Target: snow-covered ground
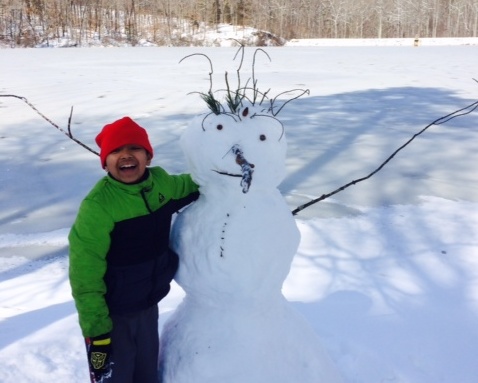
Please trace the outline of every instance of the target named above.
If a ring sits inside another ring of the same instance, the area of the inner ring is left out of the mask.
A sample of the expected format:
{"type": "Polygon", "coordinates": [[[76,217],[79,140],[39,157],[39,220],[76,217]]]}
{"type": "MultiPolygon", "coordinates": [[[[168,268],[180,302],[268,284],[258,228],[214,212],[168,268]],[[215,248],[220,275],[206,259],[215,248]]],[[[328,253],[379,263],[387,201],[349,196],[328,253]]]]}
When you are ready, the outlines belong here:
{"type": "Polygon", "coordinates": [[[287,41],[286,46],[366,46],[444,46],[467,45],[478,45],[478,38],[474,37],[462,38],[422,38],[418,36],[411,38],[377,38],[359,39],[361,38],[339,39],[326,38],[320,39],[294,39],[287,41]]]}
{"type": "MultiPolygon", "coordinates": [[[[313,326],[348,383],[475,383],[478,375],[478,177],[478,110],[438,126],[433,126],[404,149],[377,175],[304,210],[295,217],[303,239],[284,287],[284,294],[313,326]]],[[[261,52],[257,52],[255,74],[259,86],[274,95],[293,89],[310,89],[310,94],[290,103],[280,114],[288,136],[287,179],[279,186],[291,209],[371,172],[410,137],[432,121],[478,100],[478,46],[418,46],[295,47],[265,48],[271,59],[261,52]]],[[[1,383],[84,382],[88,380],[85,352],[68,283],[67,234],[81,200],[103,172],[97,157],[72,141],[41,118],[22,101],[12,98],[0,98],[0,379],[1,383]]],[[[155,151],[153,162],[173,172],[188,171],[178,140],[189,120],[206,109],[196,92],[209,90],[209,62],[199,56],[178,62],[191,53],[207,53],[214,65],[213,81],[216,89],[223,87],[225,70],[232,80],[239,65],[235,48],[95,48],[87,49],[16,49],[0,51],[0,95],[13,94],[25,97],[64,130],[73,105],[72,134],[95,150],[94,137],[104,124],[128,114],[148,129],[155,151]]],[[[161,327],[184,296],[176,284],[167,299],[160,303],[161,327]]],[[[253,48],[248,48],[241,72],[244,80],[251,76],[253,48]]]]}

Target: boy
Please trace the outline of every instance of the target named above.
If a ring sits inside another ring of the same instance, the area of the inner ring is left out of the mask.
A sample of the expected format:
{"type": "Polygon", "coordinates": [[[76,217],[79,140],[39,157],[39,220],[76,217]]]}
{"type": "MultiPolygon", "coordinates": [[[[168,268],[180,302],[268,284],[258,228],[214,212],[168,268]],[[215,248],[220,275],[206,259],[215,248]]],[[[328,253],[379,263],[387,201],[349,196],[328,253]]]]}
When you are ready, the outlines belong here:
{"type": "Polygon", "coordinates": [[[105,126],[95,139],[100,151],[101,165],[109,173],[97,183],[83,201],[69,235],[70,260],[69,273],[72,292],[79,316],[79,322],[86,343],[91,381],[95,383],[158,383],[157,363],[159,350],[158,317],[158,303],[169,291],[171,281],[178,267],[178,256],[169,249],[169,236],[172,215],[198,197],[198,188],[189,175],[170,175],[160,167],[149,167],[154,153],[146,131],[128,116],[105,126]]]}

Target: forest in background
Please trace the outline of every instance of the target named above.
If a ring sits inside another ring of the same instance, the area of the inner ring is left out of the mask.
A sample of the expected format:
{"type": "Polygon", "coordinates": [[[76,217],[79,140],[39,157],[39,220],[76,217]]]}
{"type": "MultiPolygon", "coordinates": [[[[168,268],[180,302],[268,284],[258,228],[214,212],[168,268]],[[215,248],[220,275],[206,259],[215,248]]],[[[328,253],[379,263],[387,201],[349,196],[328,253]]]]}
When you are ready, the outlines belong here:
{"type": "Polygon", "coordinates": [[[157,45],[180,46],[201,45],[200,35],[208,28],[214,28],[222,24],[251,27],[277,36],[276,42],[293,39],[312,38],[382,38],[427,37],[478,37],[478,0],[174,0],[0,0],[0,40],[4,45],[28,47],[47,46],[50,39],[68,39],[72,46],[83,46],[93,40],[105,45],[124,43],[135,45],[142,39],[157,45]]]}

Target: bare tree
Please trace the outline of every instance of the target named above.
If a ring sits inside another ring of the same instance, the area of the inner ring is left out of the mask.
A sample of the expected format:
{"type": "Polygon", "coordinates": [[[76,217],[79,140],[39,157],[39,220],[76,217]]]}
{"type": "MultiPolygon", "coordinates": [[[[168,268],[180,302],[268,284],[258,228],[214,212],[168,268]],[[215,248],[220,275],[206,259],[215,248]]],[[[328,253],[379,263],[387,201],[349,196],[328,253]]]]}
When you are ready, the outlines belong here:
{"type": "Polygon", "coordinates": [[[471,6],[472,11],[473,29],[473,37],[478,37],[478,2],[477,0],[473,0],[470,6],[471,6]]]}
{"type": "Polygon", "coordinates": [[[124,39],[135,45],[140,38],[147,38],[159,44],[178,45],[191,44],[192,40],[183,36],[205,30],[204,26],[214,27],[224,22],[239,26],[249,26],[286,38],[316,38],[331,37],[335,38],[408,37],[454,37],[478,35],[478,0],[109,0],[0,0],[0,38],[14,45],[31,46],[50,43],[51,39],[69,37],[73,44],[81,45],[90,42],[92,37],[105,43],[124,39]]]}

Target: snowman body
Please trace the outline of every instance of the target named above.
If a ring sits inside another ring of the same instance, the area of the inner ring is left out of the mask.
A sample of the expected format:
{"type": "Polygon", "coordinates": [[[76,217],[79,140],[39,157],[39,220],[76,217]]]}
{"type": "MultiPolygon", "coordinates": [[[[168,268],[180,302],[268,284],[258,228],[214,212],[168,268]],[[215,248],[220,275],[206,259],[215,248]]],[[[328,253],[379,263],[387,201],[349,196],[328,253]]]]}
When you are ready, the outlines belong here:
{"type": "Polygon", "coordinates": [[[172,247],[180,256],[180,266],[175,279],[187,295],[164,326],[161,338],[160,370],[164,383],[336,383],[341,381],[334,367],[320,345],[317,336],[306,321],[291,307],[282,294],[281,289],[300,241],[300,235],[294,219],[277,187],[285,175],[286,142],[282,124],[250,104],[240,115],[213,114],[195,119],[186,130],[181,139],[181,144],[188,160],[192,177],[200,186],[200,198],[178,215],[173,227],[171,238],[172,247]]]}

